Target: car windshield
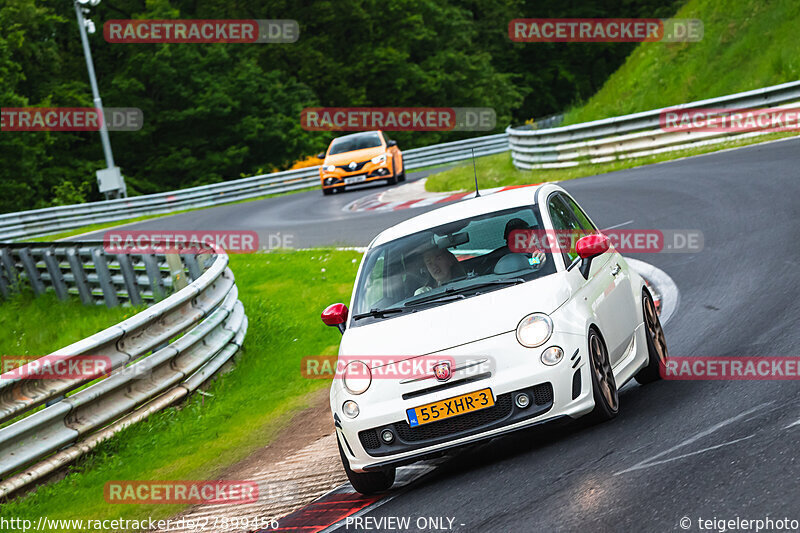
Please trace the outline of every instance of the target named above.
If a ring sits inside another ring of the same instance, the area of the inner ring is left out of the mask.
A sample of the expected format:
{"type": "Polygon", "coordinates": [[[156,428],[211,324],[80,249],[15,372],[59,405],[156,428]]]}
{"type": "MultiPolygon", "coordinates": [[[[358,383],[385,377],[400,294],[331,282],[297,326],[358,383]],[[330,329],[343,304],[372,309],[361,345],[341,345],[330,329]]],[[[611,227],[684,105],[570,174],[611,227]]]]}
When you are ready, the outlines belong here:
{"type": "Polygon", "coordinates": [[[356,150],[372,148],[378,147],[382,145],[381,139],[378,133],[373,132],[364,134],[342,137],[336,139],[332,142],[329,155],[344,153],[356,150]]]}
{"type": "Polygon", "coordinates": [[[491,213],[446,224],[397,239],[376,247],[367,252],[356,289],[353,316],[355,326],[388,319],[432,306],[443,304],[555,273],[554,265],[551,253],[512,253],[508,246],[507,239],[510,232],[517,229],[541,229],[541,223],[535,208],[524,206],[491,213]]]}

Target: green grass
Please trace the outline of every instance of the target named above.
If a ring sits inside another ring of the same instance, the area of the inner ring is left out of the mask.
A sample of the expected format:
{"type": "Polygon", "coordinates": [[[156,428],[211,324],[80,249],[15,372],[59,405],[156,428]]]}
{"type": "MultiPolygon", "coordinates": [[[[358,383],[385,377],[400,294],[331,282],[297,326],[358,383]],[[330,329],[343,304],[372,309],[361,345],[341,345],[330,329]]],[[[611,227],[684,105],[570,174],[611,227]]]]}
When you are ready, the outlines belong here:
{"type": "Polygon", "coordinates": [[[665,107],[759,88],[800,79],[800,41],[797,37],[797,27],[800,22],[800,2],[789,0],[689,0],[673,17],[702,19],[704,26],[704,39],[695,43],[643,43],[636,48],[623,64],[588,102],[566,113],[565,125],[665,107]]]}
{"type": "Polygon", "coordinates": [[[127,307],[107,308],[103,306],[84,306],[76,297],[64,302],[59,301],[54,293],[48,293],[36,299],[30,291],[13,296],[10,300],[0,300],[0,353],[9,356],[25,355],[30,356],[49,354],[113,325],[133,315],[141,309],[127,307]]]}
{"type": "Polygon", "coordinates": [[[349,251],[314,250],[231,256],[231,266],[250,322],[243,353],[233,372],[220,377],[209,387],[207,397],[196,395],[180,406],[163,411],[127,429],[99,446],[93,453],[74,465],[66,478],[2,506],[2,515],[33,519],[43,516],[54,518],[166,518],[182,509],[174,505],[108,505],[103,498],[103,486],[109,480],[176,480],[213,479],[226,468],[267,444],[287,422],[292,413],[304,406],[309,393],[329,385],[329,380],[310,380],[300,376],[301,357],[315,354],[332,355],[337,353],[340,334],[336,329],[324,326],[319,319],[320,311],[330,303],[348,300],[361,254],[349,251]]]}
{"type": "MultiPolygon", "coordinates": [[[[744,139],[631,159],[620,160],[607,163],[582,165],[558,169],[540,169],[528,171],[519,170],[514,167],[509,152],[476,158],[479,187],[485,189],[502,186],[561,181],[605,173],[712,152],[724,149],[750,145],[797,135],[792,133],[775,133],[753,138],[744,139]]],[[[471,162],[430,176],[425,185],[427,191],[434,192],[443,192],[474,189],[474,174],[471,162]]]]}

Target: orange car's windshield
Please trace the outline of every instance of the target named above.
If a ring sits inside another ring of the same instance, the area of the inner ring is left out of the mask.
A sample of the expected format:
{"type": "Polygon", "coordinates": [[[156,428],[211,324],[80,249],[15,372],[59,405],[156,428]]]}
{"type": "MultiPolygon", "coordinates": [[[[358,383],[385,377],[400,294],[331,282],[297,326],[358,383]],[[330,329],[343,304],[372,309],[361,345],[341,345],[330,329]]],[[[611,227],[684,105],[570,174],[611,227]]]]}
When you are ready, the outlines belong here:
{"type": "Polygon", "coordinates": [[[329,155],[344,153],[356,150],[379,147],[383,144],[378,133],[369,133],[360,135],[348,136],[336,139],[332,143],[330,150],[329,155]]]}

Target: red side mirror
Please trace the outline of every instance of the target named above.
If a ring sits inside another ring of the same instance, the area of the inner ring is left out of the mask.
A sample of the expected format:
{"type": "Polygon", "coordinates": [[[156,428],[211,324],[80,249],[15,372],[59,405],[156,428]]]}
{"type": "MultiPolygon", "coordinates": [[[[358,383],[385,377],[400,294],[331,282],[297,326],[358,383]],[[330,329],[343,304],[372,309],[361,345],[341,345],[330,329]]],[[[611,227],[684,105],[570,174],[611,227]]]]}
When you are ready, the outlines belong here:
{"type": "Polygon", "coordinates": [[[576,251],[581,259],[586,259],[593,258],[606,252],[609,248],[609,238],[601,233],[594,234],[585,236],[579,239],[576,244],[576,251]]]}
{"type": "Polygon", "coordinates": [[[348,317],[349,311],[346,305],[342,303],[337,303],[329,306],[322,312],[321,316],[322,322],[329,326],[338,326],[342,332],[344,329],[344,325],[346,322],[348,317]]]}

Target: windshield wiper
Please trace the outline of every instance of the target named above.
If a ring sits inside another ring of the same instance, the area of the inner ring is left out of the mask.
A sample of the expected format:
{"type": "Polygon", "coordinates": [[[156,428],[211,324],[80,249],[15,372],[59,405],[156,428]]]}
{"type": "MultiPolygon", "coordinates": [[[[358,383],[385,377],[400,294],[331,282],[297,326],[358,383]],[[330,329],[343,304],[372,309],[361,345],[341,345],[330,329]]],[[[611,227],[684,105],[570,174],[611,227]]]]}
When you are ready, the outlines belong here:
{"type": "Polygon", "coordinates": [[[407,308],[397,307],[392,308],[380,309],[375,308],[366,313],[358,314],[353,316],[353,320],[357,320],[369,317],[378,318],[385,318],[387,314],[391,314],[404,312],[408,310],[407,308]]]}
{"type": "Polygon", "coordinates": [[[518,278],[510,278],[494,280],[474,284],[464,288],[465,290],[487,286],[496,285],[515,285],[527,281],[522,278],[516,277],[518,278]]]}
{"type": "Polygon", "coordinates": [[[501,285],[515,285],[526,281],[522,278],[508,278],[504,279],[493,280],[474,284],[465,287],[455,288],[453,287],[445,289],[444,292],[426,296],[408,301],[403,305],[408,306],[412,306],[424,303],[461,299],[466,298],[462,293],[488,286],[501,285]]]}
{"type": "Polygon", "coordinates": [[[431,302],[438,302],[462,299],[466,297],[462,294],[460,294],[461,290],[451,289],[447,289],[445,292],[427,296],[409,301],[404,304],[406,306],[413,306],[431,302]]]}

